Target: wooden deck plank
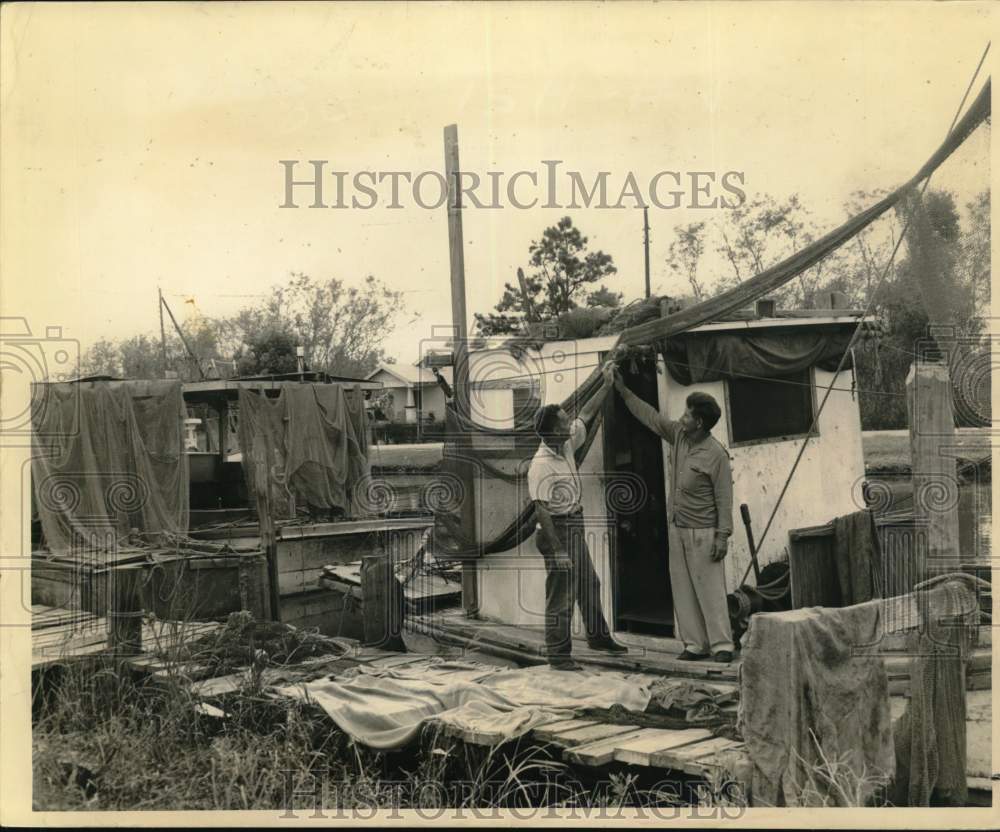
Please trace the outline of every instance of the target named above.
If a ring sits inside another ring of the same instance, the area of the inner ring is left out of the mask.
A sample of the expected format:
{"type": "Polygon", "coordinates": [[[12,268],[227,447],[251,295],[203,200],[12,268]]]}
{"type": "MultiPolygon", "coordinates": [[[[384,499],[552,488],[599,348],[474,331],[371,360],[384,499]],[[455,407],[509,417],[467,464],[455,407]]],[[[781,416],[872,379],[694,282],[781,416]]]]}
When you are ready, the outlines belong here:
{"type": "Polygon", "coordinates": [[[647,729],[636,729],[626,734],[622,734],[592,743],[576,746],[572,746],[564,750],[563,757],[568,762],[594,767],[605,765],[613,761],[616,750],[618,746],[632,739],[640,737],[647,729]]]}
{"type": "Polygon", "coordinates": [[[470,744],[487,747],[502,744],[510,739],[506,732],[500,731],[490,731],[462,728],[446,723],[440,723],[443,727],[446,736],[454,737],[470,744]]]}
{"type": "Polygon", "coordinates": [[[552,741],[559,735],[566,732],[595,725],[597,720],[580,719],[576,719],[558,720],[538,727],[534,729],[534,736],[543,741],[552,741]]]}
{"type": "Polygon", "coordinates": [[[662,753],[668,749],[695,743],[712,736],[710,732],[704,729],[691,728],[693,729],[646,729],[643,735],[619,745],[615,750],[614,759],[619,762],[642,766],[650,766],[653,755],[662,753]]]}
{"type": "Polygon", "coordinates": [[[567,747],[572,746],[586,745],[601,740],[632,733],[636,730],[634,725],[619,725],[600,723],[594,725],[562,732],[556,735],[552,741],[556,744],[567,747]]]}
{"type": "Polygon", "coordinates": [[[699,774],[705,771],[706,766],[701,762],[705,758],[709,758],[722,751],[736,748],[743,745],[741,742],[722,737],[714,737],[698,742],[662,750],[650,756],[650,765],[656,767],[683,771],[693,774],[699,774]]]}
{"type": "MultiPolygon", "coordinates": [[[[617,656],[588,649],[584,639],[576,639],[573,648],[574,658],[582,664],[622,672],[644,672],[705,679],[720,682],[736,682],[739,659],[730,664],[707,661],[685,662],[677,660],[675,654],[657,653],[645,646],[633,648],[632,654],[617,656]]],[[[508,625],[490,621],[475,621],[462,617],[461,612],[444,611],[430,615],[411,616],[427,628],[444,636],[453,635],[474,641],[479,649],[489,653],[491,647],[523,653],[530,658],[541,657],[544,651],[544,634],[541,628],[508,625]]]]}

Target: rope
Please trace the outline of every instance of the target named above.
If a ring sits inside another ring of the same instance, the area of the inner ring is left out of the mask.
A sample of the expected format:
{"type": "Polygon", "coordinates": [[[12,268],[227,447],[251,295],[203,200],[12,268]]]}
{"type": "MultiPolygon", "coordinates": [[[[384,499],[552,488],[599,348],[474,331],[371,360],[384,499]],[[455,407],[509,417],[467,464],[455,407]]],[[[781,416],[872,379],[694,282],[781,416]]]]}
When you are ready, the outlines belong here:
{"type": "MultiPolygon", "coordinates": [[[[891,254],[873,290],[863,315],[853,333],[834,373],[834,380],[843,368],[846,358],[862,331],[862,323],[872,310],[879,291],[886,279],[911,223],[912,216],[908,216],[901,233],[897,239],[891,254]]],[[[773,523],[775,517],[804,453],[806,447],[812,434],[816,429],[821,414],[833,388],[832,383],[826,390],[815,415],[809,431],[806,435],[761,536],[757,542],[758,551],[773,523]]],[[[951,134],[989,51],[991,45],[989,41],[945,136],[951,134]]],[[[924,181],[920,193],[921,198],[928,188],[933,170],[924,181]]],[[[747,568],[740,583],[744,582],[752,566],[752,562],[747,568]]]]}

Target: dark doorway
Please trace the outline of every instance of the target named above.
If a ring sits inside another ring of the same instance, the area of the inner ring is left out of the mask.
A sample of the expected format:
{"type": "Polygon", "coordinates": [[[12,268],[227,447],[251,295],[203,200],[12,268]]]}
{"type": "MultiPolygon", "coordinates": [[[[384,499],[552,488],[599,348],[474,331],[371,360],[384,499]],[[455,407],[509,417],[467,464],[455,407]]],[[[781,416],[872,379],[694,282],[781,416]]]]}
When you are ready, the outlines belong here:
{"type": "MultiPolygon", "coordinates": [[[[637,477],[644,485],[644,499],[617,512],[616,500],[608,499],[609,521],[613,529],[611,557],[615,630],[661,636],[673,636],[673,609],[668,567],[668,549],[662,440],[637,422],[628,410],[619,395],[609,395],[604,407],[604,456],[609,485],[618,479],[625,484],[637,477]]],[[[620,368],[627,385],[634,393],[654,407],[658,407],[656,365],[653,360],[622,363],[620,368]]]]}

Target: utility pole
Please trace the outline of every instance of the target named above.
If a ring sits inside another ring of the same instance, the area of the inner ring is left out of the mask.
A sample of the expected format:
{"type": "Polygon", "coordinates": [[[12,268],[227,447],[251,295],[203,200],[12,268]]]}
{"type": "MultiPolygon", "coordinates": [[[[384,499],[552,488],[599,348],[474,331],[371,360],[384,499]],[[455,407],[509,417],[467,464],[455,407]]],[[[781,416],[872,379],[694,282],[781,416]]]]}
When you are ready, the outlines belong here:
{"type": "Polygon", "coordinates": [[[645,298],[651,297],[650,272],[649,234],[648,211],[648,206],[643,206],[644,224],[644,245],[645,267],[645,298]]]}
{"type": "MultiPolygon", "coordinates": [[[[471,419],[468,383],[468,357],[463,238],[462,227],[459,151],[457,125],[449,125],[444,128],[445,165],[447,195],[452,315],[454,332],[453,347],[453,374],[454,403],[462,422],[471,419]]],[[[465,614],[472,618],[478,617],[479,607],[477,564],[475,560],[465,560],[462,565],[462,597],[465,614]]],[[[475,513],[472,509],[472,501],[476,498],[467,465],[461,465],[466,491],[465,502],[461,510],[463,522],[475,527],[475,513]]]]}
{"type": "Polygon", "coordinates": [[[453,384],[456,404],[462,416],[469,418],[467,330],[464,264],[464,252],[461,205],[461,195],[458,179],[460,170],[457,125],[449,125],[444,128],[445,162],[448,197],[447,207],[448,217],[452,318],[455,335],[453,347],[454,375],[453,384]]]}
{"type": "Polygon", "coordinates": [[[161,337],[161,346],[164,376],[165,378],[168,367],[167,350],[166,346],[165,331],[163,312],[163,307],[164,303],[162,293],[162,289],[158,287],[158,292],[159,302],[158,306],[161,337]]]}

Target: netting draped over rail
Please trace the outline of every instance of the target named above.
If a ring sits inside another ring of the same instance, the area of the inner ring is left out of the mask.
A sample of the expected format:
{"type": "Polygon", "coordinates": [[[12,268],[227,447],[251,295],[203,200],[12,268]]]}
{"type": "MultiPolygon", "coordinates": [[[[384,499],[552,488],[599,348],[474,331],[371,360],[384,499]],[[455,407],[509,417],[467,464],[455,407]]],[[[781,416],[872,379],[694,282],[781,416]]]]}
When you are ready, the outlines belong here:
{"type": "MultiPolygon", "coordinates": [[[[677,338],[693,328],[732,314],[782,286],[843,245],[903,199],[907,193],[939,167],[991,113],[991,85],[988,79],[979,95],[942,144],[911,179],[878,202],[787,259],[715,297],[672,314],[633,326],[621,332],[616,345],[635,346],[651,345],[662,352],[674,378],[683,383],[722,377],[738,365],[741,373],[769,377],[815,364],[822,367],[838,362],[850,340],[850,331],[842,338],[835,334],[783,337],[780,343],[767,336],[716,337],[713,341],[677,338]]],[[[442,556],[474,557],[513,549],[526,539],[535,529],[534,506],[525,497],[510,523],[485,540],[478,531],[471,485],[483,475],[520,489],[530,455],[537,449],[537,442],[526,441],[525,431],[483,428],[449,406],[443,473],[459,481],[466,498],[452,501],[435,512],[435,548],[442,556]],[[504,437],[514,442],[513,456],[521,458],[513,473],[494,466],[487,459],[491,452],[480,448],[504,437]]],[[[561,404],[571,416],[601,387],[601,375],[597,367],[580,387],[561,404]]],[[[590,449],[597,426],[597,420],[588,426],[587,440],[575,455],[579,465],[590,449]]],[[[488,510],[501,511],[491,504],[488,510]]]]}
{"type": "Polygon", "coordinates": [[[53,552],[75,551],[100,560],[103,554],[112,553],[128,531],[185,533],[188,527],[189,497],[188,464],[183,442],[183,421],[186,415],[180,381],[102,381],[96,382],[35,384],[32,406],[33,445],[32,476],[35,503],[47,547],[53,552]]]}
{"type": "Polygon", "coordinates": [[[296,506],[327,510],[336,509],[352,515],[354,491],[367,473],[367,438],[363,403],[358,392],[346,393],[341,385],[304,384],[282,387],[277,396],[271,397],[246,389],[239,390],[239,430],[245,476],[251,496],[255,496],[266,481],[269,488],[269,503],[272,516],[279,518],[295,517],[296,506]]]}
{"type": "MultiPolygon", "coordinates": [[[[522,498],[522,504],[509,524],[489,540],[479,540],[476,529],[475,506],[481,504],[470,498],[450,501],[435,512],[434,542],[435,553],[443,557],[471,557],[505,551],[516,547],[533,533],[535,526],[534,508],[523,485],[529,461],[537,450],[539,441],[530,430],[518,432],[483,427],[470,420],[449,404],[446,416],[447,437],[441,473],[462,483],[467,495],[470,485],[484,475],[504,482],[506,489],[516,489],[522,498]],[[513,474],[492,465],[487,459],[489,452],[480,449],[486,444],[507,439],[512,441],[504,456],[515,461],[513,474]]],[[[572,417],[601,389],[602,379],[599,368],[595,368],[579,388],[560,404],[572,417]]],[[[574,455],[578,465],[584,460],[592,444],[601,418],[598,414],[588,425],[585,441],[574,455]]],[[[494,505],[483,505],[483,510],[495,510],[494,505]]]]}

